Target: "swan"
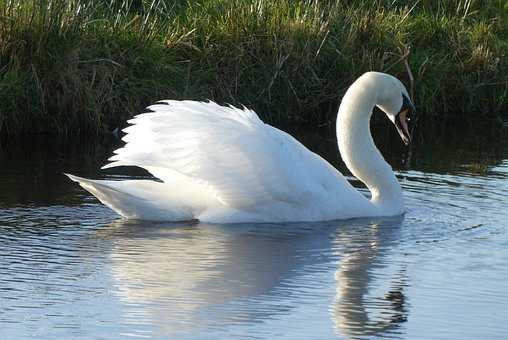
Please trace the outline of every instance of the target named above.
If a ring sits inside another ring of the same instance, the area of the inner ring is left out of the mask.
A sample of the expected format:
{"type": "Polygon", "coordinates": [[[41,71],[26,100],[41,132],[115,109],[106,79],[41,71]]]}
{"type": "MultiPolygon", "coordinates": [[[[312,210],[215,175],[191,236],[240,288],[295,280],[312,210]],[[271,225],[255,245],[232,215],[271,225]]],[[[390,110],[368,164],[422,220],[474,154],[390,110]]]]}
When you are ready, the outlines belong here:
{"type": "Polygon", "coordinates": [[[255,112],[245,107],[222,106],[212,102],[164,100],[148,107],[149,112],[138,115],[128,121],[131,125],[125,129],[124,146],[116,150],[103,169],[121,166],[137,166],[145,169],[160,180],[93,180],[65,174],[95,196],[104,204],[125,218],[158,221],[176,221],[195,220],[214,223],[322,221],[362,217],[394,216],[404,213],[402,190],[391,168],[374,144],[370,131],[370,117],[375,106],[381,109],[394,124],[404,143],[409,145],[411,138],[409,126],[414,107],[403,84],[393,76],[377,72],[367,72],[358,78],[346,91],[338,111],[336,129],[340,155],[351,173],[366,185],[372,194],[370,199],[354,188],[341,173],[320,156],[312,152],[290,135],[261,121],[255,112]]]}

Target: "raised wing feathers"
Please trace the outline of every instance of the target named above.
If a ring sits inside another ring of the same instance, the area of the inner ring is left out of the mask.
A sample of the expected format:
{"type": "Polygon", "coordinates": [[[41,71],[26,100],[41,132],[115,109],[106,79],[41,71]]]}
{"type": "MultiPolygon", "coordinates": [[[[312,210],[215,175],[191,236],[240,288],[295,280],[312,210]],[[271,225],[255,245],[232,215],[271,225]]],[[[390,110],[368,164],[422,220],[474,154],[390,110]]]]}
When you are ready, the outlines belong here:
{"type": "Polygon", "coordinates": [[[111,163],[103,168],[125,165],[143,167],[165,182],[170,180],[165,169],[176,171],[210,187],[222,203],[239,208],[245,209],[273,201],[297,202],[304,205],[307,192],[302,165],[312,163],[313,154],[288,134],[263,123],[254,112],[245,108],[225,107],[212,102],[176,101],[165,101],[147,108],[153,111],[139,115],[129,121],[133,125],[123,130],[128,134],[122,139],[128,144],[114,152],[117,154],[110,158],[111,163]]]}

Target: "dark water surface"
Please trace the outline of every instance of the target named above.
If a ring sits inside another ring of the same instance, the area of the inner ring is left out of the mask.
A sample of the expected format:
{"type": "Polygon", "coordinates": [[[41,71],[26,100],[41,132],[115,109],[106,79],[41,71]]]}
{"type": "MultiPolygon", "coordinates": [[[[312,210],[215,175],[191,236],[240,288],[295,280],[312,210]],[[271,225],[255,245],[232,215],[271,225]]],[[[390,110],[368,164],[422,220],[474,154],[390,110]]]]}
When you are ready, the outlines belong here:
{"type": "MultiPolygon", "coordinates": [[[[411,163],[402,163],[404,149],[391,134],[377,139],[386,158],[393,164],[404,189],[408,211],[404,217],[279,225],[261,224],[227,225],[131,222],[123,220],[61,174],[65,171],[88,177],[111,177],[119,171],[101,172],[97,170],[118,144],[114,141],[26,139],[1,143],[0,152],[0,339],[121,339],[125,338],[198,339],[248,338],[271,339],[396,338],[419,339],[506,339],[508,332],[508,153],[506,139],[481,140],[473,135],[423,143],[413,152],[411,163]]],[[[340,167],[333,137],[321,133],[302,137],[306,143],[340,167]]],[[[147,176],[142,172],[123,172],[122,176],[147,176]]]]}

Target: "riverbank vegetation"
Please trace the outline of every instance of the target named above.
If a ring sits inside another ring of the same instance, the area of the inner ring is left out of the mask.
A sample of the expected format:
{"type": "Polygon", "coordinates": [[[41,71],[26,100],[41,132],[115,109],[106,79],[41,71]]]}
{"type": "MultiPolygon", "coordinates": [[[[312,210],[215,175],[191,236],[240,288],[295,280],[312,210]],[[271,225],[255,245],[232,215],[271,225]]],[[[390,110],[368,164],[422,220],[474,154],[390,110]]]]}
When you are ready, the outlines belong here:
{"type": "Polygon", "coordinates": [[[402,0],[326,1],[202,0],[197,1],[159,0],[0,0],[0,134],[45,133],[63,134],[102,133],[124,125],[127,119],[158,99],[207,99],[252,107],[266,120],[275,124],[302,124],[323,125],[334,121],[338,102],[349,84],[364,71],[375,70],[394,74],[410,86],[410,73],[414,79],[415,99],[421,122],[430,126],[461,122],[498,121],[508,110],[508,0],[483,1],[467,0],[454,1],[436,0],[406,1],[402,0]]]}

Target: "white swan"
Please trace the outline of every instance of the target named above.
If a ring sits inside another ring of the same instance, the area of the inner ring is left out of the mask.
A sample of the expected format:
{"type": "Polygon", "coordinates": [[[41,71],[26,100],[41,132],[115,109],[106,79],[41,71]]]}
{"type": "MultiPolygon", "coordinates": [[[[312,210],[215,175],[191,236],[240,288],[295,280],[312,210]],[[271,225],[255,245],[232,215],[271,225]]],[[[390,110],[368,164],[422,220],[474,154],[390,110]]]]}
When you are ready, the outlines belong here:
{"type": "Polygon", "coordinates": [[[167,100],[149,107],[152,112],[141,114],[129,121],[132,125],[124,130],[127,134],[123,139],[127,144],[116,151],[106,168],[121,166],[136,166],[144,168],[163,182],[140,180],[113,181],[107,180],[93,180],[68,175],[110,208],[126,218],[149,220],[176,221],[195,219],[208,222],[226,223],[241,222],[282,222],[331,220],[357,217],[398,215],[404,212],[401,188],[393,172],[376,147],[370,133],[370,119],[374,105],[383,110],[395,125],[405,143],[411,142],[408,127],[409,115],[414,109],[404,86],[395,77],[382,73],[368,72],[355,81],[347,91],[340,106],[337,118],[337,136],[340,153],[349,170],[368,187],[372,194],[370,200],[357,190],[332,166],[318,155],[310,151],[290,135],[262,122],[254,112],[246,108],[224,107],[212,102],[180,101],[167,100]]]}

